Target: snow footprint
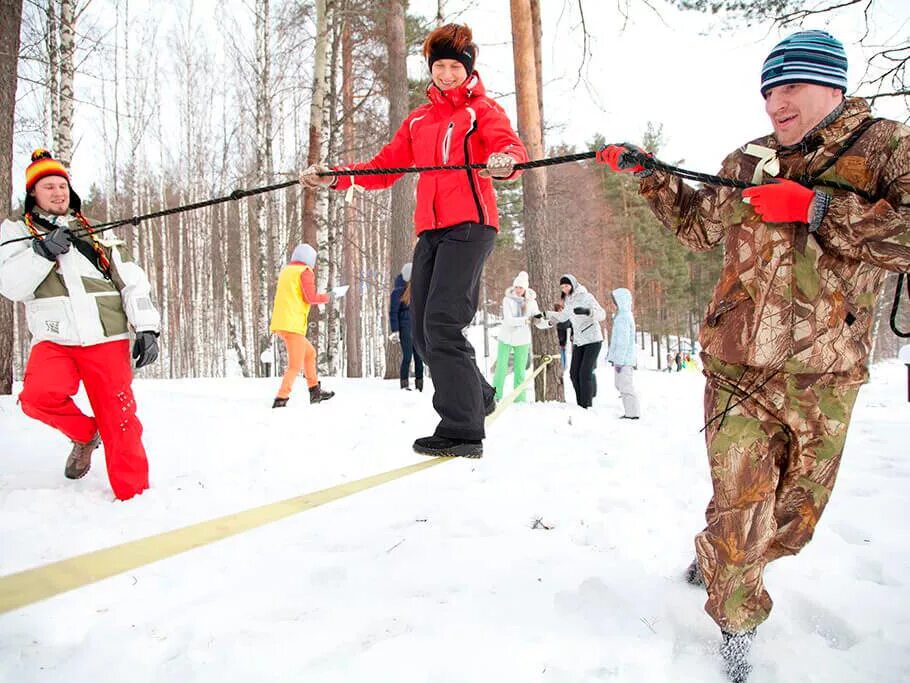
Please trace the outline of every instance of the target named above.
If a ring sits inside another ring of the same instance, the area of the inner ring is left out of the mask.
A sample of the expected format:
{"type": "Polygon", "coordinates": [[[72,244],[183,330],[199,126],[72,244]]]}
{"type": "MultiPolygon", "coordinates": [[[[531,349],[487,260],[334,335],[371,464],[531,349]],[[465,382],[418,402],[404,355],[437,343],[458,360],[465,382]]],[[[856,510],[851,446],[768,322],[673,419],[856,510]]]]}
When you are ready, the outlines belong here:
{"type": "Polygon", "coordinates": [[[795,612],[798,618],[808,630],[821,636],[831,648],[839,650],[849,650],[859,642],[859,638],[846,621],[827,608],[804,599],[802,599],[796,608],[795,612]]]}

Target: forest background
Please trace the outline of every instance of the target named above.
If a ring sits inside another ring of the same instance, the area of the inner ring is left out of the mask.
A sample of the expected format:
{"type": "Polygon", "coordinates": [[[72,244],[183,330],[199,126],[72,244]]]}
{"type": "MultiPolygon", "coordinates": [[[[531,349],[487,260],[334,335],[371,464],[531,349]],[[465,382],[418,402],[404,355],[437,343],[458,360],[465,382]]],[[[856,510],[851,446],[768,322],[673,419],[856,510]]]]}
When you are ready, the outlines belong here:
{"type": "MultiPolygon", "coordinates": [[[[508,111],[533,158],[583,151],[627,138],[671,162],[714,173],[726,151],[768,130],[756,91],[761,58],[780,36],[802,27],[847,27],[853,93],[871,97],[879,115],[908,119],[906,68],[910,53],[910,10],[886,1],[796,3],[789,0],[743,3],[733,0],[621,0],[615,5],[584,0],[414,0],[246,0],[158,3],[139,0],[0,0],[0,214],[21,214],[23,170],[34,147],[48,147],[71,168],[88,216],[99,222],[128,217],[289,180],[310,163],[367,159],[378,151],[410,110],[424,101],[428,77],[419,46],[432,27],[452,20],[471,24],[481,49],[478,66],[490,92],[508,111]],[[743,58],[750,71],[729,76],[743,58]],[[739,79],[748,84],[749,98],[740,97],[739,79]],[[680,110],[700,118],[680,124],[680,110]]],[[[413,249],[414,176],[408,176],[389,191],[343,194],[305,191],[297,186],[115,230],[147,272],[163,317],[161,359],[138,373],[147,377],[258,376],[270,373],[268,325],[276,277],[296,242],[317,246],[319,287],[350,283],[351,295],[312,316],[310,335],[319,352],[320,371],[327,375],[397,377],[397,345],[388,343],[387,301],[395,277],[413,249]]],[[[495,325],[503,292],[519,269],[528,270],[544,309],[553,306],[562,272],[573,272],[604,304],[616,286],[632,289],[639,329],[651,333],[648,352],[660,359],[683,338],[693,340],[722,262],[720,249],[702,255],[686,251],[658,224],[636,193],[636,180],[607,173],[593,163],[572,163],[526,173],[519,181],[498,184],[502,232],[485,271],[479,320],[495,325]]],[[[21,378],[29,343],[22,306],[0,301],[0,393],[10,393],[14,379],[21,378]]],[[[888,328],[895,276],[891,276],[880,295],[874,360],[895,356],[901,342],[888,328]]],[[[561,374],[554,368],[541,378],[549,399],[562,399],[561,374]]],[[[555,334],[535,333],[535,352],[555,353],[555,334]]],[[[910,329],[910,306],[905,303],[897,322],[910,329]]]]}

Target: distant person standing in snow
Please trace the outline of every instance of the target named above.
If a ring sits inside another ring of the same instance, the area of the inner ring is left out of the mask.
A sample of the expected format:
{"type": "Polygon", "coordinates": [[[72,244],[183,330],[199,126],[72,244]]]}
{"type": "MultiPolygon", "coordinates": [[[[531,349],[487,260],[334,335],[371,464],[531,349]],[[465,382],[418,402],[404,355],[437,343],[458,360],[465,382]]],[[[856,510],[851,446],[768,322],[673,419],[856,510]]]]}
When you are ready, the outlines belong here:
{"type": "Polygon", "coordinates": [[[872,118],[867,101],[847,97],[847,57],[842,43],[823,31],[799,31],[778,42],[763,64],[760,90],[774,132],[736,150],[725,159],[720,175],[754,184],[745,190],[706,183],[697,190],[666,171],[644,169],[642,152],[629,145],[609,145],[597,157],[616,171],[638,173],[641,192],[659,219],[684,244],[700,252],[723,244],[724,265],[701,329],[703,371],[706,377],[706,435],[714,493],[706,512],[707,527],[697,536],[690,579],[707,583],[707,610],[723,631],[722,651],[731,680],[744,682],[750,669],[747,654],[756,629],[768,616],[773,603],[763,583],[764,566],[779,557],[798,553],[809,541],[832,493],[857,392],[867,379],[877,296],[888,271],[910,272],[910,128],[898,122],[872,118]]]}
{"type": "MultiPolygon", "coordinates": [[[[540,313],[534,290],[529,288],[529,277],[526,271],[520,271],[513,281],[512,286],[506,289],[502,304],[502,323],[499,328],[498,341],[498,351],[494,379],[495,397],[497,401],[501,400],[510,357],[514,357],[513,368],[513,387],[517,387],[523,382],[531,347],[531,335],[530,324],[540,313]]],[[[520,402],[525,400],[524,391],[515,400],[520,402]]]]}
{"type": "Polygon", "coordinates": [[[402,355],[400,367],[400,385],[402,390],[410,390],[410,384],[409,380],[411,360],[413,356],[415,371],[415,386],[418,391],[423,391],[423,362],[418,352],[414,351],[413,344],[410,317],[411,285],[412,263],[405,264],[396,279],[390,298],[389,316],[390,320],[390,341],[400,343],[402,355]]]}
{"type": "MultiPolygon", "coordinates": [[[[415,348],[433,372],[433,405],[441,419],[433,435],[419,438],[412,445],[417,453],[434,456],[482,457],[485,417],[495,409],[494,391],[477,367],[475,351],[461,330],[469,326],[477,309],[483,264],[494,246],[499,220],[492,178],[503,180],[518,177],[513,165],[527,161],[527,153],[503,109],[485,94],[483,83],[474,68],[478,48],[467,25],[449,24],[434,29],[425,39],[422,50],[432,76],[426,92],[429,102],[411,112],[390,141],[372,160],[335,169],[375,169],[420,166],[487,164],[484,170],[422,172],[419,176],[414,219],[418,242],[413,255],[411,321],[415,348]]],[[[301,182],[308,187],[328,186],[341,191],[355,184],[372,190],[388,188],[403,174],[318,176],[324,168],[313,165],[301,173],[301,182]]]]}
{"type": "Polygon", "coordinates": [[[602,346],[603,336],[600,323],[606,318],[606,313],[591,293],[569,273],[560,278],[560,288],[565,295],[563,311],[548,311],[546,315],[548,319],[556,323],[570,321],[572,325],[573,335],[572,357],[570,371],[570,376],[579,406],[586,409],[591,406],[596,391],[594,373],[602,346]]]}
{"type": "Polygon", "coordinates": [[[287,405],[294,384],[299,373],[304,371],[309,391],[310,403],[318,403],[334,397],[334,392],[323,390],[317,374],[316,350],[306,337],[309,311],[312,305],[324,304],[330,301],[330,293],[317,293],[314,270],[317,256],[315,249],[309,244],[301,243],[296,246],[288,263],[279,274],[269,331],[280,337],[284,343],[288,354],[288,364],[272,408],[279,408],[287,405]]]}
{"type": "Polygon", "coordinates": [[[621,417],[625,419],[637,420],[640,416],[639,401],[634,387],[633,374],[636,363],[635,323],[632,311],[632,294],[626,287],[613,290],[611,298],[614,314],[607,359],[613,365],[615,387],[620,393],[625,413],[621,417]]]}
{"type": "Polygon", "coordinates": [[[26,197],[23,217],[20,221],[5,220],[0,227],[0,242],[30,236],[34,238],[0,246],[0,293],[13,301],[23,302],[32,342],[19,401],[24,413],[62,432],[74,443],[65,466],[65,477],[78,480],[90,470],[92,453],[103,442],[108,475],[115,497],[124,501],[148,489],[148,464],[131,384],[133,375],[130,360],[130,327],[135,335],[132,351],[137,369],[157,360],[160,317],[151,300],[151,287],[145,273],[130,257],[121,240],[97,236],[81,212],[81,198],[71,189],[67,169],[46,150],[36,150],[26,171],[26,197]],[[85,416],[72,399],[82,382],[95,416],[85,416]]]}

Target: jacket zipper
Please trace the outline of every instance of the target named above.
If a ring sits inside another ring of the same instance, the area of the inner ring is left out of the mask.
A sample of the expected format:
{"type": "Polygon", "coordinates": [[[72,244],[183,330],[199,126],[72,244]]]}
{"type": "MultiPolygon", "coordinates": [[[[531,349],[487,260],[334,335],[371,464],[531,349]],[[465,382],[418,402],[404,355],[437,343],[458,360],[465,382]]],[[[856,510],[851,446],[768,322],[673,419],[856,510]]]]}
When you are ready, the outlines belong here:
{"type": "Polygon", "coordinates": [[[448,124],[447,130],[442,143],[442,158],[443,164],[448,164],[451,137],[454,126],[454,120],[448,124]]]}
{"type": "MultiPolygon", "coordinates": [[[[485,216],[477,189],[475,183],[472,169],[468,168],[466,171],[468,176],[470,186],[477,210],[479,219],[478,223],[482,225],[486,225],[485,216]]],[[[470,136],[476,131],[477,125],[476,116],[472,109],[468,108],[471,118],[471,125],[464,138],[464,153],[465,165],[470,165],[469,144],[470,136]]]]}

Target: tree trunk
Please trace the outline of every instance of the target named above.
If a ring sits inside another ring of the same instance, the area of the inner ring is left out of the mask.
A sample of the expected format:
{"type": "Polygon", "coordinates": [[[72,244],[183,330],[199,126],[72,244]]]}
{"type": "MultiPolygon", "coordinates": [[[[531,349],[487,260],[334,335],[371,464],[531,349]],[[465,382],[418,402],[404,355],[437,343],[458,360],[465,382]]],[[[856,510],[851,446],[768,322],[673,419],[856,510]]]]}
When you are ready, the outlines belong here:
{"type": "MultiPolygon", "coordinates": [[[[408,115],[408,86],[406,64],[405,12],[403,0],[388,0],[386,29],[389,72],[389,117],[390,139],[408,115]]],[[[414,191],[414,174],[407,174],[391,188],[391,199],[389,225],[388,229],[390,237],[389,247],[390,261],[389,271],[392,276],[388,281],[390,285],[404,264],[412,260],[411,238],[413,231],[414,191]]],[[[388,343],[386,347],[386,379],[397,379],[401,356],[400,345],[388,343]]]]}
{"type": "MultiPolygon", "coordinates": [[[[316,35],[312,95],[308,133],[307,166],[319,163],[321,156],[321,140],[324,112],[324,104],[326,88],[327,54],[329,44],[326,0],[315,0],[316,14],[316,35]]],[[[317,247],[316,190],[303,189],[304,202],[302,215],[303,231],[303,241],[315,247],[317,247]]]]}
{"type": "MultiPolygon", "coordinates": [[[[271,101],[269,96],[270,78],[270,15],[269,0],[256,0],[255,12],[256,32],[256,105],[255,116],[256,138],[256,165],[257,183],[262,187],[272,180],[272,130],[271,101]]],[[[273,279],[271,233],[271,199],[265,195],[258,195],[254,200],[256,215],[258,266],[258,296],[255,356],[257,360],[269,344],[270,290],[273,279]]],[[[261,370],[261,362],[252,365],[261,370]]],[[[261,376],[263,372],[257,372],[256,376],[261,376]]]]}
{"type": "MultiPolygon", "coordinates": [[[[17,70],[19,46],[19,37],[22,8],[22,0],[0,0],[0,15],[4,18],[0,26],[0,217],[6,217],[10,212],[12,153],[13,155],[13,135],[17,82],[17,70]]],[[[13,303],[8,299],[0,297],[0,395],[12,394],[14,337],[13,303]]]]}
{"type": "Polygon", "coordinates": [[[75,0],[60,0],[60,42],[59,65],[59,117],[55,124],[55,157],[68,168],[72,165],[73,141],[72,131],[74,108],[73,92],[75,40],[75,0]]]}
{"type": "MultiPolygon", "coordinates": [[[[363,327],[361,323],[361,285],[358,265],[360,244],[357,238],[354,207],[353,203],[347,203],[344,209],[343,243],[344,247],[344,281],[352,288],[344,300],[345,347],[346,351],[346,376],[351,377],[363,377],[363,369],[361,340],[363,327]]],[[[343,109],[345,113],[343,129],[344,147],[344,156],[348,161],[354,156],[355,136],[353,86],[353,47],[350,20],[346,18],[342,36],[342,54],[343,66],[342,89],[343,109]]]]}
{"type": "MultiPolygon", "coordinates": [[[[514,64],[519,135],[525,144],[531,159],[543,158],[543,143],[541,94],[538,90],[538,80],[535,56],[535,40],[530,0],[510,0],[514,64]]],[[[547,247],[551,240],[546,219],[546,174],[543,168],[525,170],[522,177],[525,242],[531,285],[538,292],[544,307],[557,300],[557,281],[547,247]]],[[[537,378],[535,386],[536,396],[543,400],[563,400],[563,373],[559,362],[553,361],[537,378]]],[[[552,330],[541,331],[534,328],[532,337],[535,355],[558,357],[558,340],[552,330]]]]}

